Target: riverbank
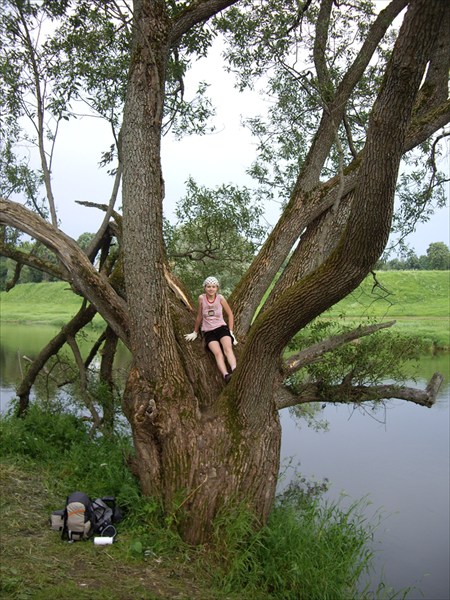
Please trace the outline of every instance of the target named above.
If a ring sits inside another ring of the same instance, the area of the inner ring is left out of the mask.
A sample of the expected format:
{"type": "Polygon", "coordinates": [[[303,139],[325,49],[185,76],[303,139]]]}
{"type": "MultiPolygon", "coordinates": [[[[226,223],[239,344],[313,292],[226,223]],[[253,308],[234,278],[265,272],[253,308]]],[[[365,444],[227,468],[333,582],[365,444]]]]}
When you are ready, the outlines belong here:
{"type": "Polygon", "coordinates": [[[53,413],[34,405],[23,420],[6,415],[0,419],[2,442],[0,449],[0,522],[3,549],[1,565],[0,594],[2,598],[43,600],[49,597],[59,600],[158,600],[169,599],[190,600],[320,600],[373,600],[381,589],[386,600],[399,597],[385,584],[375,584],[375,592],[361,592],[357,585],[362,575],[370,575],[374,554],[372,541],[375,528],[362,514],[362,503],[341,509],[337,503],[323,505],[320,501],[322,486],[306,486],[301,481],[277,501],[266,527],[255,527],[251,515],[241,506],[231,514],[221,515],[214,524],[210,543],[195,548],[183,542],[176,532],[176,514],[164,516],[157,503],[140,495],[137,483],[126,466],[124,458],[131,450],[129,440],[123,436],[91,438],[85,425],[72,415],[53,413]],[[62,508],[65,498],[77,488],[92,497],[113,495],[124,512],[125,519],[117,524],[117,540],[112,546],[96,546],[91,541],[69,544],[50,528],[49,517],[52,511],[62,508]]]}
{"type": "MultiPolygon", "coordinates": [[[[324,314],[321,318],[342,319],[353,322],[361,319],[374,318],[378,320],[396,320],[395,329],[401,333],[418,336],[428,344],[432,351],[450,351],[450,271],[383,271],[378,273],[376,282],[370,275],[357,290],[324,314]]],[[[64,325],[80,308],[82,299],[72,292],[69,285],[63,281],[50,283],[32,283],[16,285],[10,292],[0,292],[1,320],[6,323],[40,323],[58,326],[64,325]]],[[[102,318],[98,315],[93,320],[92,327],[100,327],[104,324],[102,318]]]]}

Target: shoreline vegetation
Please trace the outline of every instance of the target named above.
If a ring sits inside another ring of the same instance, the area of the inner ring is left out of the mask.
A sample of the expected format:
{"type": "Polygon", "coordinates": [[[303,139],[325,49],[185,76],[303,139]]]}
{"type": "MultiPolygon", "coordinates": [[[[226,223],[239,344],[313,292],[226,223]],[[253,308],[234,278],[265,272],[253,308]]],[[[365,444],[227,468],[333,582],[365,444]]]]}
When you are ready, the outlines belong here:
{"type": "Polygon", "coordinates": [[[375,584],[376,589],[360,589],[359,582],[373,572],[373,535],[380,522],[381,515],[370,521],[364,516],[364,499],[344,508],[337,503],[325,503],[320,499],[325,482],[305,485],[301,478],[279,496],[266,526],[255,530],[251,515],[241,506],[236,506],[233,513],[220,515],[214,522],[212,540],[207,544],[193,548],[183,542],[176,531],[176,508],[165,517],[157,503],[140,495],[138,484],[123,460],[132,451],[128,437],[117,435],[91,438],[85,424],[73,415],[49,412],[34,404],[21,420],[8,415],[0,418],[2,441],[0,452],[0,524],[2,539],[0,597],[13,600],[44,600],[50,597],[59,600],[164,600],[365,600],[406,598],[409,589],[396,591],[383,582],[375,584]],[[95,546],[92,540],[70,544],[62,540],[59,533],[51,530],[49,522],[50,513],[63,507],[66,496],[75,489],[84,491],[91,497],[113,495],[126,516],[117,526],[117,541],[111,546],[95,546]]]}
{"type": "MultiPolygon", "coordinates": [[[[359,288],[320,317],[320,319],[340,319],[350,323],[369,318],[380,320],[396,320],[394,327],[398,332],[421,337],[432,351],[450,351],[450,271],[381,271],[374,277],[370,274],[359,288]]],[[[18,284],[9,292],[0,292],[0,311],[1,321],[5,323],[30,323],[52,325],[60,328],[77,312],[83,300],[74,293],[66,282],[35,283],[18,284]]],[[[97,314],[90,327],[96,328],[102,326],[104,320],[97,314]]]]}

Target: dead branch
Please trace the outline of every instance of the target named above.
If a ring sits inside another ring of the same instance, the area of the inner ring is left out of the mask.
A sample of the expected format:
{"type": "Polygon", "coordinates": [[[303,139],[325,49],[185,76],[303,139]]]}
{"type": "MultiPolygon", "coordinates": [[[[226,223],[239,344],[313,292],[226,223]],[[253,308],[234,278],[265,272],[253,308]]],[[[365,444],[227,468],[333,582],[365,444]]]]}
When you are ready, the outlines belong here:
{"type": "Polygon", "coordinates": [[[72,351],[76,364],[78,368],[80,385],[81,394],[84,404],[91,414],[93,421],[93,428],[96,429],[101,425],[101,419],[90,396],[87,383],[87,374],[80,350],[74,335],[67,335],[67,342],[72,351]]]}

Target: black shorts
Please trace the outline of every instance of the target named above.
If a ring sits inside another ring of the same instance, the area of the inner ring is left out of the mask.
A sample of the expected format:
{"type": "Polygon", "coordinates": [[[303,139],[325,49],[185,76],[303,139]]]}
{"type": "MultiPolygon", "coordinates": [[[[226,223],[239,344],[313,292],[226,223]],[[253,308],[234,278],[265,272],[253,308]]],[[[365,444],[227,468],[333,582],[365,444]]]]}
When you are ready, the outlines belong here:
{"type": "Polygon", "coordinates": [[[206,346],[212,341],[216,341],[220,342],[220,338],[227,336],[231,338],[230,330],[229,330],[228,326],[224,325],[217,328],[213,330],[205,332],[203,334],[206,346]]]}

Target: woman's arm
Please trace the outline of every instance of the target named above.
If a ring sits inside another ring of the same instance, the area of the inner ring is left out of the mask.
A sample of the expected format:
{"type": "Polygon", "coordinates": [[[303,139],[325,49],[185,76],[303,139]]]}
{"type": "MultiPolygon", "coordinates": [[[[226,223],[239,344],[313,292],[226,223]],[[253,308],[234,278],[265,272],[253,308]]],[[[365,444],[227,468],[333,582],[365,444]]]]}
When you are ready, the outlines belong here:
{"type": "Polygon", "coordinates": [[[228,322],[228,326],[231,331],[233,331],[234,327],[234,316],[232,311],[228,303],[222,295],[221,302],[222,306],[226,313],[228,322]]]}
{"type": "Polygon", "coordinates": [[[198,333],[203,319],[202,308],[202,296],[200,295],[198,299],[198,308],[197,317],[195,322],[194,331],[196,333],[198,333]]]}

